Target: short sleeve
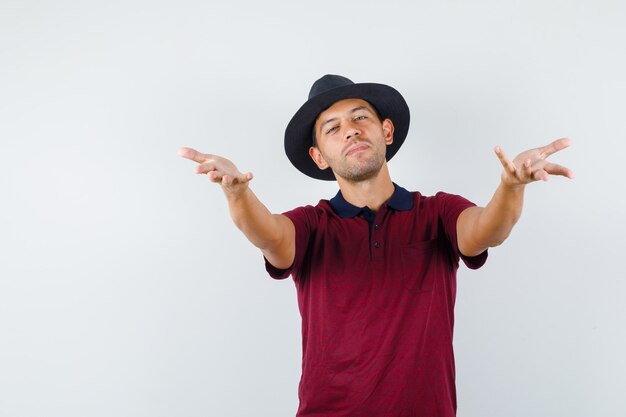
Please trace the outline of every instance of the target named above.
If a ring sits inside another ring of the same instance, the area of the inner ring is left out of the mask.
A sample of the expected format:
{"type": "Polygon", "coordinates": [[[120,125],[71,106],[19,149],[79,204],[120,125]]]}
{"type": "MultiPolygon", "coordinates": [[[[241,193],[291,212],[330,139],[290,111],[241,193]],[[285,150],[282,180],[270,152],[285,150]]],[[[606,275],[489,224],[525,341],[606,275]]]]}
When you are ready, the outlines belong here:
{"type": "Polygon", "coordinates": [[[460,214],[467,208],[477,206],[463,197],[458,195],[450,194],[439,192],[436,195],[441,220],[447,237],[451,245],[454,254],[462,259],[466,266],[471,269],[477,269],[484,265],[488,256],[487,249],[480,254],[472,257],[468,257],[460,253],[458,248],[457,231],[457,221],[460,214]]]}
{"type": "Polygon", "coordinates": [[[265,266],[266,270],[271,277],[275,279],[284,279],[291,275],[295,277],[300,269],[304,259],[311,236],[315,229],[315,208],[311,206],[304,206],[282,213],[294,223],[295,230],[296,248],[294,262],[288,269],[280,269],[273,266],[264,256],[265,266]]]}

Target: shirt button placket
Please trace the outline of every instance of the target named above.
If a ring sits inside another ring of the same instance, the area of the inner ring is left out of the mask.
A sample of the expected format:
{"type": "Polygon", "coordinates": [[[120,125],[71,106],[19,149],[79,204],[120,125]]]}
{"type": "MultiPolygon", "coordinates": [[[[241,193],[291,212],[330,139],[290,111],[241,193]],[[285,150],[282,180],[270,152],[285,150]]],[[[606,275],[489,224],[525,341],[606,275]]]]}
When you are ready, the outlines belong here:
{"type": "Polygon", "coordinates": [[[381,232],[380,230],[381,226],[380,222],[374,222],[373,227],[372,235],[373,249],[373,255],[374,259],[383,260],[383,252],[381,249],[382,245],[381,240],[381,232]]]}

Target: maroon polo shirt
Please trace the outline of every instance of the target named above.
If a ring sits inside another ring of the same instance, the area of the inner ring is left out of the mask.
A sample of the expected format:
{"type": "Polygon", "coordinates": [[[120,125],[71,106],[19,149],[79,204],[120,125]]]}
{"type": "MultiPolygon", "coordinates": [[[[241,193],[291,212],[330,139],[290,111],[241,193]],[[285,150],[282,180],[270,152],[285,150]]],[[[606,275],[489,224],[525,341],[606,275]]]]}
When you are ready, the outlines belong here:
{"type": "Polygon", "coordinates": [[[317,206],[299,207],[284,214],[293,221],[296,231],[296,256],[291,269],[278,270],[266,261],[266,269],[273,278],[282,279],[292,275],[296,286],[299,308],[302,318],[302,375],[300,383],[298,417],[358,416],[395,417],[454,417],[456,412],[455,371],[453,351],[454,306],[456,291],[456,272],[461,258],[469,268],[476,269],[483,265],[487,257],[487,252],[472,258],[463,257],[457,248],[456,222],[460,212],[474,204],[459,196],[440,192],[429,198],[394,185],[396,189],[390,200],[375,213],[367,208],[356,207],[345,201],[340,191],[332,200],[321,200],[317,206]]]}

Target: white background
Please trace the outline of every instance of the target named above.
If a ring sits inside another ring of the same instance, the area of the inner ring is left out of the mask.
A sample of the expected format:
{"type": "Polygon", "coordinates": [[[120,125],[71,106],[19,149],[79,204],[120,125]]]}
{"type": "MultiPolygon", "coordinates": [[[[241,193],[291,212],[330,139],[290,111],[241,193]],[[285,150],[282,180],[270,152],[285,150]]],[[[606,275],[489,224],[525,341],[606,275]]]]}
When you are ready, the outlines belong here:
{"type": "Polygon", "coordinates": [[[492,250],[487,265],[476,273],[460,267],[455,338],[459,417],[626,416],[626,325],[624,254],[624,156],[626,136],[626,6],[620,1],[291,1],[60,1],[0,0],[0,416],[294,416],[300,370],[300,325],[293,282],[270,280],[264,270],[261,256],[232,225],[221,189],[193,172],[194,164],[177,156],[178,147],[189,146],[228,157],[256,177],[250,185],[272,211],[279,212],[335,195],[337,184],[309,179],[291,167],[283,152],[283,132],[290,118],[306,99],[311,84],[325,73],[342,74],[357,82],[383,82],[401,90],[413,112],[407,143],[389,165],[395,183],[430,195],[439,190],[460,194],[485,205],[498,183],[501,168],[491,149],[498,144],[511,155],[567,135],[574,145],[551,158],[573,169],[576,179],[555,178],[528,187],[524,215],[505,245],[492,250]]]}

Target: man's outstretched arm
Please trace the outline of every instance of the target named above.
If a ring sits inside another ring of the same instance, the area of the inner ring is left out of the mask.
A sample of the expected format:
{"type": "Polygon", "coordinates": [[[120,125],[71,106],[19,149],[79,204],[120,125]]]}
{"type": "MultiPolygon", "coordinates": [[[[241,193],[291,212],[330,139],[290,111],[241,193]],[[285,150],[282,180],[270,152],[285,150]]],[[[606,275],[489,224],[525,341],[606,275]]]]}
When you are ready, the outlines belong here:
{"type": "Polygon", "coordinates": [[[495,152],[504,168],[501,177],[501,182],[489,203],[484,207],[472,207],[463,211],[457,221],[457,239],[460,252],[466,256],[476,256],[488,248],[500,245],[509,235],[520,216],[522,211],[525,186],[532,182],[540,180],[547,181],[550,175],[558,175],[573,178],[573,172],[567,168],[547,161],[548,156],[571,145],[569,139],[563,138],[555,141],[548,145],[523,152],[511,162],[500,148],[496,147],[495,152]]]}
{"type": "Polygon", "coordinates": [[[253,177],[252,173],[242,174],[231,161],[215,155],[203,154],[191,148],[180,148],[178,152],[180,156],[200,163],[195,169],[196,174],[206,174],[212,182],[220,184],[228,202],[230,213],[234,223],[244,234],[252,244],[259,248],[270,263],[275,267],[281,269],[288,269],[293,262],[295,255],[295,228],[291,220],[282,214],[272,214],[258,199],[249,187],[249,182],[253,177]]]}

